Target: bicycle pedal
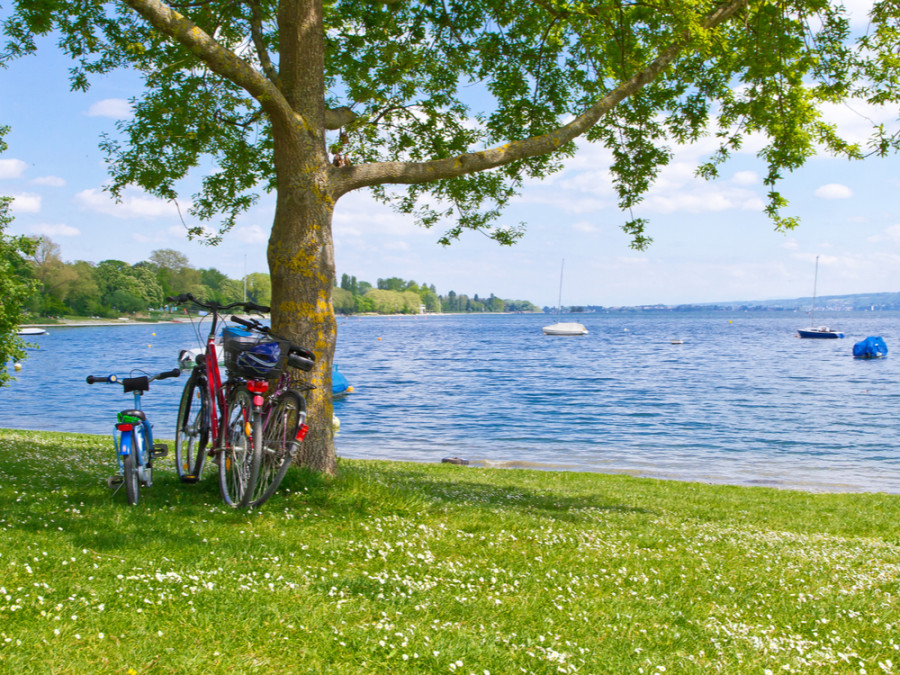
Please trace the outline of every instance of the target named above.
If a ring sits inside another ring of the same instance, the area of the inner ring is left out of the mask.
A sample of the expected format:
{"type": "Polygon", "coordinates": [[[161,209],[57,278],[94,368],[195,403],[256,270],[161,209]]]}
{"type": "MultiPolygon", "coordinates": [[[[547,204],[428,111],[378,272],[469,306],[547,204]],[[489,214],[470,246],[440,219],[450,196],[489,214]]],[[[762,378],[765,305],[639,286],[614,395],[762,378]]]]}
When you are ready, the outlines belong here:
{"type": "Polygon", "coordinates": [[[150,458],[160,458],[168,456],[168,446],[162,443],[158,443],[153,445],[150,454],[150,458]]]}
{"type": "Polygon", "coordinates": [[[182,482],[187,483],[196,483],[200,480],[197,476],[193,475],[183,475],[181,478],[182,482]]]}
{"type": "Polygon", "coordinates": [[[124,477],[121,475],[115,475],[108,478],[107,481],[108,488],[112,489],[123,484],[124,482],[124,477]]]}

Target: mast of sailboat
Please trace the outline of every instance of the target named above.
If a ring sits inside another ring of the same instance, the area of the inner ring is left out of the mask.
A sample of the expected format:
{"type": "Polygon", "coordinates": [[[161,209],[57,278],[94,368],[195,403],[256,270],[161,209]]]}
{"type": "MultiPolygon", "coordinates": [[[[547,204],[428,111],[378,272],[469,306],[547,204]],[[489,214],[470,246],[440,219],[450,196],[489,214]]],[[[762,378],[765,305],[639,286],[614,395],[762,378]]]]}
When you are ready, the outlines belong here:
{"type": "Polygon", "coordinates": [[[811,328],[814,327],[814,314],[816,298],[817,288],[817,276],[819,256],[817,254],[816,258],[814,280],[814,289],[813,293],[811,310],[810,315],[810,324],[811,328]]]}
{"type": "Polygon", "coordinates": [[[560,276],[560,280],[558,302],[558,320],[561,316],[561,298],[563,281],[564,259],[562,259],[560,276]]]}

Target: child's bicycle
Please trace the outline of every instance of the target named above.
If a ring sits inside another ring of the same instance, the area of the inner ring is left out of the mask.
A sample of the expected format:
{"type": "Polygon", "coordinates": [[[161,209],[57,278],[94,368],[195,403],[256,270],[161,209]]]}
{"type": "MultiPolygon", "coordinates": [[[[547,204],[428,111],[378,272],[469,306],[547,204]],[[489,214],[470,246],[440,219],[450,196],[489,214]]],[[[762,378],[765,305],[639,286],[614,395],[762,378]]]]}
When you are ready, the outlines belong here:
{"type": "Polygon", "coordinates": [[[167,455],[168,449],[165,444],[154,444],[152,433],[152,425],[141,407],[142,394],[149,390],[149,382],[180,376],[180,369],[174,370],[150,376],[144,375],[119,379],[116,375],[100,376],[89,376],[85,379],[89,385],[99,382],[122,385],[125,393],[134,393],[134,408],[119,411],[113,434],[119,473],[109,478],[107,482],[109,487],[117,490],[124,482],[128,504],[133,505],[138,504],[141,485],[152,486],[153,460],[167,455]]]}

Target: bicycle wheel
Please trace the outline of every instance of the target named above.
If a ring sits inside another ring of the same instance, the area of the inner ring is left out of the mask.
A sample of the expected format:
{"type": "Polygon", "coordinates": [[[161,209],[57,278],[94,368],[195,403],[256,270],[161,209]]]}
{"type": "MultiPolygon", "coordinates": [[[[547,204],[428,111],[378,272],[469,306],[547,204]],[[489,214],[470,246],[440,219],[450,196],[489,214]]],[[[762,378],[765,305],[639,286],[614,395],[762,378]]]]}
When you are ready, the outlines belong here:
{"type": "Polygon", "coordinates": [[[306,402],[298,392],[290,390],[284,392],[268,405],[263,415],[264,421],[262,440],[262,453],[258,477],[250,501],[250,507],[258,507],[265,503],[276,491],[293,460],[297,443],[295,439],[298,430],[306,416],[306,402]]]}
{"type": "Polygon", "coordinates": [[[245,386],[239,386],[230,393],[227,403],[223,447],[218,451],[220,493],[223,499],[227,504],[236,508],[248,506],[258,475],[261,455],[262,431],[261,415],[254,414],[251,395],[245,386]]]}
{"type": "Polygon", "coordinates": [[[178,412],[175,442],[175,462],[177,474],[182,482],[192,483],[199,481],[206,454],[205,451],[209,436],[209,396],[204,378],[200,375],[198,370],[193,370],[184,388],[178,412]]]}
{"type": "Polygon", "coordinates": [[[140,483],[135,460],[135,453],[137,450],[134,446],[132,432],[123,432],[120,441],[120,453],[127,453],[122,455],[124,474],[124,480],[128,505],[135,505],[139,502],[140,488],[140,483]]]}

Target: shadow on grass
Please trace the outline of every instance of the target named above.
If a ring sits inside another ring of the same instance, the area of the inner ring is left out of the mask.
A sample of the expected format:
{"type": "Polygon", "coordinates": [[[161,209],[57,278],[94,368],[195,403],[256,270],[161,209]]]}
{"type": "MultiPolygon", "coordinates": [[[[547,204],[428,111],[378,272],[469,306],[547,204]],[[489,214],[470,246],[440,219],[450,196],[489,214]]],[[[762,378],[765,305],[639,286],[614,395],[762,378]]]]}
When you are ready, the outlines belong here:
{"type": "Polygon", "coordinates": [[[595,517],[598,512],[648,514],[653,512],[647,509],[618,503],[599,492],[554,485],[559,476],[553,473],[540,474],[547,486],[531,487],[517,475],[512,475],[502,470],[486,470],[484,482],[465,477],[467,470],[454,467],[430,466],[425,468],[420,465],[376,462],[342,463],[339,476],[335,481],[336,486],[348,493],[355,493],[362,507],[367,494],[381,510],[392,502],[414,511],[452,506],[537,515],[570,522],[575,522],[595,517]]]}
{"type": "MultiPolygon", "coordinates": [[[[230,530],[280,521],[286,512],[311,509],[321,516],[352,519],[392,516],[410,517],[453,509],[473,509],[481,515],[520,517],[527,515],[575,523],[597,518],[597,513],[648,514],[652,511],[616,502],[589,483],[552,473],[487,470],[476,473],[456,467],[385,462],[341,461],[338,477],[329,477],[296,466],[289,471],[278,492],[258,511],[234,510],[224,505],[219,495],[215,465],[207,466],[202,482],[182,485],[169,462],[157,466],[152,487],[142,487],[140,504],[127,506],[123,487],[115,493],[106,487],[106,479],[113,469],[94,462],[84,466],[63,467],[52,462],[55,439],[40,444],[40,453],[25,465],[6,453],[0,453],[0,476],[9,470],[19,477],[0,492],[0,513],[7,514],[6,529],[37,535],[53,533],[76,547],[111,556],[138,548],[187,552],[209,547],[204,540],[221,527],[230,530]],[[43,474],[39,465],[46,461],[50,462],[43,474]]],[[[251,545],[244,538],[236,537],[224,546],[251,545]]]]}

